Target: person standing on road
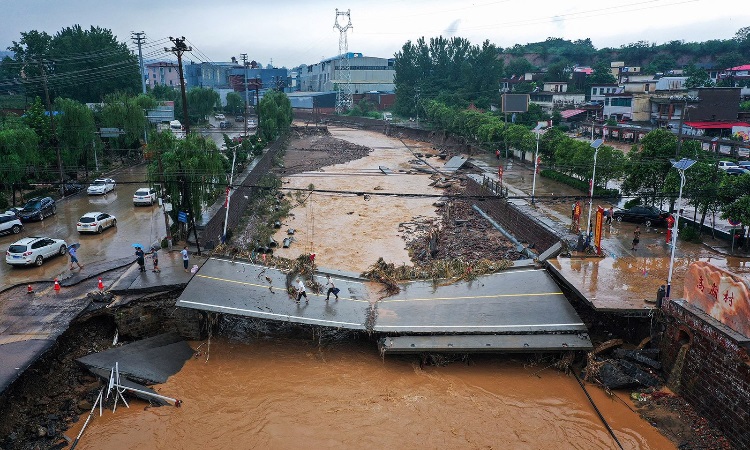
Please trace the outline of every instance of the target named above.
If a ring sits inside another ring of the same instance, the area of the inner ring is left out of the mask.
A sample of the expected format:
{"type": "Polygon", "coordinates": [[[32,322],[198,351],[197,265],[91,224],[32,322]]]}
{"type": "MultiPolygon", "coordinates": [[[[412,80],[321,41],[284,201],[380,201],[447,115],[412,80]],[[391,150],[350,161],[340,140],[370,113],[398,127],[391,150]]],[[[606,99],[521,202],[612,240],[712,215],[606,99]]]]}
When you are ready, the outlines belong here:
{"type": "Polygon", "coordinates": [[[184,246],[183,250],[180,252],[182,256],[184,270],[186,273],[190,271],[188,269],[189,263],[189,253],[187,249],[187,246],[184,246]]]}
{"type": "Polygon", "coordinates": [[[639,243],[640,233],[640,227],[638,226],[637,225],[633,233],[633,237],[631,250],[636,251],[639,243]]]}
{"type": "Polygon", "coordinates": [[[140,272],[144,272],[146,271],[145,266],[145,254],[142,248],[140,247],[136,247],[135,256],[136,254],[136,260],[139,266],[139,270],[140,272]]]}
{"type": "Polygon", "coordinates": [[[156,247],[152,247],[151,256],[153,263],[153,268],[152,272],[156,273],[160,273],[160,269],[158,265],[158,248],[156,247]]]}
{"type": "Polygon", "coordinates": [[[79,262],[77,258],[77,251],[76,246],[77,244],[73,245],[71,245],[68,249],[69,254],[70,258],[70,271],[74,270],[74,264],[77,265],[80,270],[84,268],[79,262]]]}
{"type": "Polygon", "coordinates": [[[330,277],[330,275],[327,275],[327,281],[325,286],[328,286],[326,301],[329,301],[330,295],[332,292],[335,296],[337,302],[338,300],[338,294],[340,291],[340,289],[336,288],[333,282],[330,277]]]}
{"type": "Polygon", "coordinates": [[[606,224],[611,224],[613,219],[613,208],[611,205],[607,213],[607,217],[606,224]]]}
{"type": "Polygon", "coordinates": [[[303,281],[299,278],[297,278],[297,295],[296,302],[299,303],[302,297],[305,297],[306,303],[308,303],[308,299],[306,293],[306,288],[303,281]]]}

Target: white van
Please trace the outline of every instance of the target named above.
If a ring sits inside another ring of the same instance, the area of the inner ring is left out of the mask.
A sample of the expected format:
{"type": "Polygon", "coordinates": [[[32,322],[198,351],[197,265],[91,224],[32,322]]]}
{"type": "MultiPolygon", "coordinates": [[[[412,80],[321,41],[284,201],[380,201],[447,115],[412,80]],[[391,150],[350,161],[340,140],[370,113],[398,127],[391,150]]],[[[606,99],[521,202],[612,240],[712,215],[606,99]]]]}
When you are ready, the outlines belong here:
{"type": "Polygon", "coordinates": [[[170,129],[174,131],[182,131],[182,126],[180,121],[178,120],[174,120],[170,121],[170,129]]]}

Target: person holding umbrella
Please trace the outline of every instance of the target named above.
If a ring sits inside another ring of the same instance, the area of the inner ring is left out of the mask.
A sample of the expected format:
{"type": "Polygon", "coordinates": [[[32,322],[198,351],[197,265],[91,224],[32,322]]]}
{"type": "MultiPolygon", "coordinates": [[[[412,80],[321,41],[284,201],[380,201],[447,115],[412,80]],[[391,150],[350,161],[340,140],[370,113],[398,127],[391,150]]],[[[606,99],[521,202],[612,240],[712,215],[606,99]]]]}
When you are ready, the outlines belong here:
{"type": "Polygon", "coordinates": [[[80,243],[75,243],[68,246],[68,251],[70,258],[70,271],[74,270],[74,264],[78,266],[79,270],[81,270],[84,268],[79,262],[77,256],[77,250],[80,246],[80,243]]]}

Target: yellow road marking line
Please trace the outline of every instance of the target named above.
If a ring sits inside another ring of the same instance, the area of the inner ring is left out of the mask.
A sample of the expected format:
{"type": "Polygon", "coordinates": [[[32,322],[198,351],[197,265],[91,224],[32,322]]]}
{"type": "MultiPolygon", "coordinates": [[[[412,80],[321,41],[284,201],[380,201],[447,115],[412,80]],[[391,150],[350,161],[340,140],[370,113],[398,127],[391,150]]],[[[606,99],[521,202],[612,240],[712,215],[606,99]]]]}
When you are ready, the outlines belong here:
{"type": "Polygon", "coordinates": [[[525,293],[507,294],[496,294],[473,296],[442,297],[417,298],[380,300],[381,303],[399,302],[420,301],[443,300],[470,299],[490,298],[511,297],[545,296],[554,295],[563,295],[563,292],[548,292],[546,293],[525,293]]]}
{"type": "MultiPolygon", "coordinates": [[[[418,298],[410,299],[401,299],[379,300],[380,303],[400,302],[419,301],[446,300],[471,299],[491,298],[512,297],[525,297],[538,296],[563,295],[563,292],[547,292],[543,293],[533,293],[497,294],[473,296],[441,297],[418,298]]],[[[286,292],[286,288],[281,288],[270,285],[259,284],[210,276],[206,275],[196,274],[196,276],[217,281],[221,281],[267,289],[270,287],[274,287],[286,292]]],[[[367,300],[363,300],[340,297],[340,299],[358,302],[371,303],[367,300]]],[[[309,293],[312,295],[322,297],[322,294],[309,293]]]]}

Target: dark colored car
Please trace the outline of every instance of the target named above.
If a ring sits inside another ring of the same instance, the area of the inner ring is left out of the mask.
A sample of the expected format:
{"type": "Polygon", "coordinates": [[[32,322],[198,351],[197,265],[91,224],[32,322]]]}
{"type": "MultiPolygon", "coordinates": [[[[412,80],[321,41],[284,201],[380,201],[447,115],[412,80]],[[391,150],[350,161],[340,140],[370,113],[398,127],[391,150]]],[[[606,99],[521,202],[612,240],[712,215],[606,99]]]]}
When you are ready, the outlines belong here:
{"type": "Polygon", "coordinates": [[[243,122],[244,120],[244,116],[240,115],[237,115],[235,118],[235,122],[243,122]]]}
{"type": "Polygon", "coordinates": [[[35,220],[42,220],[46,217],[56,214],[56,205],[54,200],[50,197],[38,197],[30,200],[26,203],[19,213],[19,218],[24,222],[35,220]]]}
{"type": "Polygon", "coordinates": [[[72,195],[82,190],[84,186],[80,184],[75,182],[70,181],[63,184],[63,194],[66,196],[72,195]]]}
{"type": "Polygon", "coordinates": [[[725,170],[725,174],[732,176],[738,176],[750,173],[750,169],[745,168],[741,167],[738,167],[734,168],[729,168],[725,170]]]}
{"type": "Polygon", "coordinates": [[[635,206],[629,209],[621,210],[613,212],[613,218],[619,222],[626,221],[639,223],[643,223],[648,227],[665,224],[669,213],[661,210],[653,206],[635,206]]]}

